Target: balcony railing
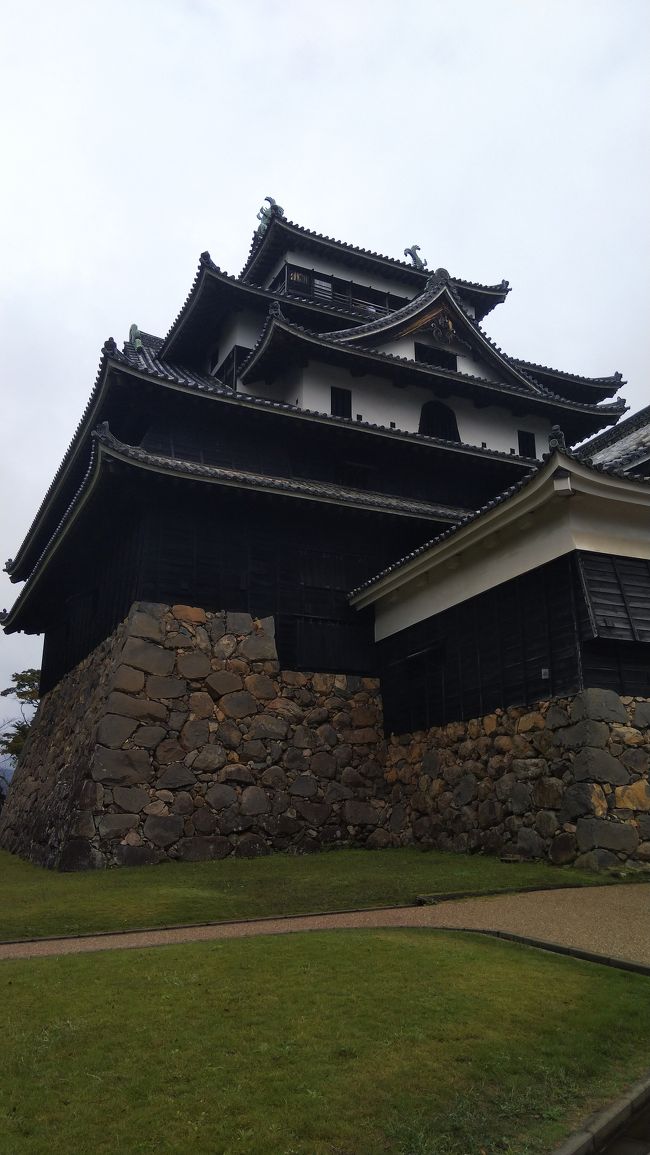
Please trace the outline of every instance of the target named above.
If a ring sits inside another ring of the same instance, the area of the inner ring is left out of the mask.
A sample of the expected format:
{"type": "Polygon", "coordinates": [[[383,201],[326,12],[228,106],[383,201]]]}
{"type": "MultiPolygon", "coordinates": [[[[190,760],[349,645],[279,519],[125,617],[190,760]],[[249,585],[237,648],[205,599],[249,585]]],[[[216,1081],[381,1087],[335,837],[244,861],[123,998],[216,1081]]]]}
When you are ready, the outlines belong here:
{"type": "Polygon", "coordinates": [[[297,297],[332,306],[342,311],[367,318],[391,313],[405,305],[409,298],[359,285],[351,281],[321,273],[317,270],[285,264],[274,279],[269,288],[273,291],[289,297],[297,297]]]}

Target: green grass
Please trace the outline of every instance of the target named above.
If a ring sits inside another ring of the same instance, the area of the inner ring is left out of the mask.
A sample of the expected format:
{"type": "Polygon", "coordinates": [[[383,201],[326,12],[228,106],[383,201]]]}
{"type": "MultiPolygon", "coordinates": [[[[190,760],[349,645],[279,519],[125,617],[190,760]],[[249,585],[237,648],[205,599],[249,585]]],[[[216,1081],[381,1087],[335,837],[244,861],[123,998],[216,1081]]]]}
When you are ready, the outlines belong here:
{"type": "Polygon", "coordinates": [[[470,891],[474,893],[525,886],[598,884],[603,876],[539,863],[506,864],[494,858],[405,848],[380,851],[340,850],[309,856],[274,855],[254,860],[233,859],[199,864],[168,863],[151,867],[123,868],[112,871],[69,874],[47,871],[0,851],[0,940],[288,914],[412,903],[418,894],[470,891]]]}
{"type": "Polygon", "coordinates": [[[591,1110],[642,1074],[650,1051],[650,979],[498,941],[445,932],[394,930],[315,933],[3,963],[3,1053],[0,1086],[0,1152],[15,1155],[169,1155],[508,1155],[543,1155],[591,1110]]]}

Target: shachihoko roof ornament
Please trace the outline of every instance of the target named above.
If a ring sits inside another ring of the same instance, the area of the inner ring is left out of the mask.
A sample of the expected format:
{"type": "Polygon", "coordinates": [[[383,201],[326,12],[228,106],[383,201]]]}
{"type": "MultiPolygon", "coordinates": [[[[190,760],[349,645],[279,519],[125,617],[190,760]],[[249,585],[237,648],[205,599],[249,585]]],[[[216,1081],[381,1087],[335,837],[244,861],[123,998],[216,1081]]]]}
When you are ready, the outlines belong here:
{"type": "Polygon", "coordinates": [[[556,450],[563,452],[566,452],[567,448],[563,431],[558,425],[553,425],[551,429],[551,434],[549,438],[549,449],[551,453],[556,450]]]}
{"type": "Polygon", "coordinates": [[[427,261],[419,257],[420,246],[414,243],[411,247],[404,250],[404,255],[410,258],[415,269],[424,270],[427,266],[427,261]]]}
{"type": "Polygon", "coordinates": [[[267,229],[274,215],[284,216],[284,209],[277,203],[273,197],[267,196],[264,203],[257,214],[257,218],[260,222],[256,231],[258,236],[263,236],[267,229]]]}
{"type": "Polygon", "coordinates": [[[129,341],[133,346],[134,349],[137,353],[142,347],[142,342],[139,329],[137,324],[133,323],[130,327],[129,332],[129,341]]]}

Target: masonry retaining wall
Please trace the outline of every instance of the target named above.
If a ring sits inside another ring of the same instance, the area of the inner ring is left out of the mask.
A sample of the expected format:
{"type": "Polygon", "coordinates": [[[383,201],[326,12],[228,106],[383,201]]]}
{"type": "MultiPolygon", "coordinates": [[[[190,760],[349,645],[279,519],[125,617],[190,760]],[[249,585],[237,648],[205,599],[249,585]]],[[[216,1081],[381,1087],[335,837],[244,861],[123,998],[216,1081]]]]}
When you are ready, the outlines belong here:
{"type": "Polygon", "coordinates": [[[598,868],[650,863],[650,702],[596,690],[527,708],[511,708],[476,719],[389,739],[383,738],[381,698],[377,679],[280,670],[271,619],[253,620],[248,614],[210,613],[195,607],[135,603],[125,623],[43,699],[25,753],[0,818],[0,846],[44,865],[68,869],[256,855],[275,850],[303,852],[344,844],[378,847],[413,843],[458,851],[477,851],[598,868]]]}

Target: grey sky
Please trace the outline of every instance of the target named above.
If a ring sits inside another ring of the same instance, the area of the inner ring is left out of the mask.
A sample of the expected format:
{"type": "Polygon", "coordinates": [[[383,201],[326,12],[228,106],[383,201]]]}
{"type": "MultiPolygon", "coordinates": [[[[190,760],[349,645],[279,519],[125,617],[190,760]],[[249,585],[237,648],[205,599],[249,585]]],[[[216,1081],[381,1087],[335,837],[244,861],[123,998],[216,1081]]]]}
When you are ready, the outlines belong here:
{"type": "MultiPolygon", "coordinates": [[[[510,354],[590,375],[622,370],[629,383],[622,391],[633,411],[648,403],[649,232],[650,4],[644,0],[400,0],[96,0],[5,4],[0,55],[5,163],[0,195],[2,334],[2,560],[15,553],[71,438],[92,387],[104,339],[124,340],[131,322],[163,335],[184,302],[202,249],[230,273],[243,265],[261,201],[271,193],[298,224],[395,256],[417,241],[431,268],[444,264],[456,276],[491,282],[509,278],[514,292],[485,323],[490,334],[510,354]]],[[[40,662],[37,640],[16,635],[0,639],[0,688],[14,670],[40,662]]],[[[2,575],[0,606],[13,604],[18,591],[2,575]]]]}

